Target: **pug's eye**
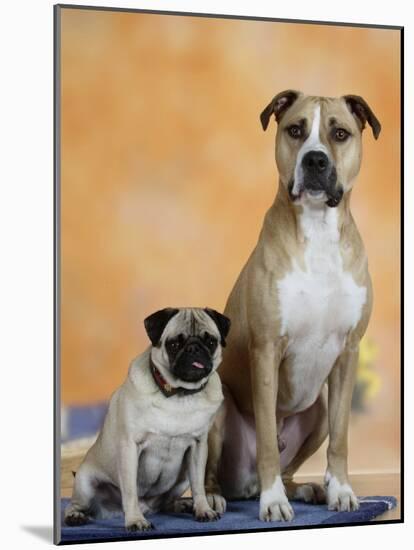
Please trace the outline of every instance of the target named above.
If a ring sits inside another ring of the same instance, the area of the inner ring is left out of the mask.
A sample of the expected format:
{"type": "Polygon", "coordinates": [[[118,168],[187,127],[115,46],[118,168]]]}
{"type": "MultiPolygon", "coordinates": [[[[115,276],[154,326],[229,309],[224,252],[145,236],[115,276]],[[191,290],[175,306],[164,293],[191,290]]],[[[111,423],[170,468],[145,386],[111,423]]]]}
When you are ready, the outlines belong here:
{"type": "Polygon", "coordinates": [[[287,130],[289,135],[294,139],[299,139],[302,137],[303,133],[301,126],[297,125],[293,125],[287,128],[287,130]]]}
{"type": "Polygon", "coordinates": [[[350,135],[348,131],[342,128],[336,128],[333,135],[334,139],[339,142],[342,142],[347,140],[349,136],[350,135]]]}
{"type": "Polygon", "coordinates": [[[171,352],[177,352],[182,347],[182,343],[181,339],[176,339],[178,340],[171,340],[166,343],[167,350],[171,352]]]}
{"type": "Polygon", "coordinates": [[[216,348],[217,344],[217,339],[214,337],[206,333],[204,337],[204,341],[206,345],[210,350],[214,350],[216,348]]]}

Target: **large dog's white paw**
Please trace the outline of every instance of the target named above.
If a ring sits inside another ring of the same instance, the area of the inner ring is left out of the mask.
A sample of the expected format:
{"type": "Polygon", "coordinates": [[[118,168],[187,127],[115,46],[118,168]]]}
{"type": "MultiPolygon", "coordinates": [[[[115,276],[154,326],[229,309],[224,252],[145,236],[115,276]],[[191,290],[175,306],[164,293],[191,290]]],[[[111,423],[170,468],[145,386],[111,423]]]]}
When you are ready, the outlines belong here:
{"type": "Polygon", "coordinates": [[[280,476],[277,476],[273,485],[268,489],[261,492],[260,499],[260,519],[267,522],[274,521],[291,521],[294,517],[294,512],[287,498],[282,480],[280,476]]]}
{"type": "Polygon", "coordinates": [[[327,498],[328,510],[345,511],[353,511],[359,509],[359,502],[352,489],[348,483],[340,483],[336,477],[327,472],[325,479],[325,483],[327,498]]]}

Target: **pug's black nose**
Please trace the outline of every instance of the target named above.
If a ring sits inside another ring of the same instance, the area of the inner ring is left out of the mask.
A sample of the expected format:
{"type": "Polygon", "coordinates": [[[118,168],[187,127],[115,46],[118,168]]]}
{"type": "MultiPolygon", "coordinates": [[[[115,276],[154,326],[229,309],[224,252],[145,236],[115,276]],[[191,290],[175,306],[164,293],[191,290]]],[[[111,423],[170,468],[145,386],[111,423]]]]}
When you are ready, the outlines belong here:
{"type": "Polygon", "coordinates": [[[190,354],[194,355],[201,351],[201,348],[199,344],[195,342],[191,343],[186,346],[186,351],[190,354]]]}
{"type": "Polygon", "coordinates": [[[310,172],[322,174],[327,170],[329,164],[329,160],[326,154],[320,151],[311,151],[307,153],[303,156],[302,164],[303,168],[310,172]]]}

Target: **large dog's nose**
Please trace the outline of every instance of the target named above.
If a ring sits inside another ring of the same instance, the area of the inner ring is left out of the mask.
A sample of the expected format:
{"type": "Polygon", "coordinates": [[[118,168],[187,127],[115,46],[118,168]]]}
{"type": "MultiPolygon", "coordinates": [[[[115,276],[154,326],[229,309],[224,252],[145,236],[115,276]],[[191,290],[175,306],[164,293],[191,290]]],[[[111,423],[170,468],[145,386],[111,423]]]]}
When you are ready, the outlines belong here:
{"type": "Polygon", "coordinates": [[[329,165],[329,161],[328,157],[324,152],[320,151],[310,151],[303,156],[302,163],[303,169],[309,172],[316,174],[322,174],[326,172],[329,165]]]}

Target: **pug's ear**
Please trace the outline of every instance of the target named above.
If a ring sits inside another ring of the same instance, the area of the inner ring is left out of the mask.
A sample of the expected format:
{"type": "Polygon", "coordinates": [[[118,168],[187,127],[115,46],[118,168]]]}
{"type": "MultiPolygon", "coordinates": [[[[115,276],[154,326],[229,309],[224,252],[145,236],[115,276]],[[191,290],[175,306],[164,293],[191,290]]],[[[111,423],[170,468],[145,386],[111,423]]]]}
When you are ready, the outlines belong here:
{"type": "Polygon", "coordinates": [[[205,308],[204,310],[212,319],[215,323],[219,331],[221,338],[221,346],[225,348],[226,344],[225,339],[229,333],[231,322],[229,318],[215,310],[210,308],[205,308]]]}
{"type": "Polygon", "coordinates": [[[264,131],[268,126],[271,115],[274,114],[276,119],[277,123],[279,123],[283,115],[290,106],[296,101],[299,96],[303,95],[302,92],[297,91],[293,90],[286,90],[276,95],[263,111],[260,116],[261,123],[264,131]]]}
{"type": "Polygon", "coordinates": [[[173,308],[165,308],[154,313],[150,315],[144,319],[144,325],[148,336],[153,346],[157,346],[160,340],[162,334],[167,324],[173,316],[175,316],[179,311],[179,309],[173,308]]]}
{"type": "Polygon", "coordinates": [[[346,103],[348,108],[358,121],[361,131],[365,128],[366,122],[371,126],[373,134],[375,139],[378,139],[381,129],[381,125],[379,121],[376,117],[372,110],[367,103],[362,97],[354,95],[346,95],[342,97],[346,103]]]}

